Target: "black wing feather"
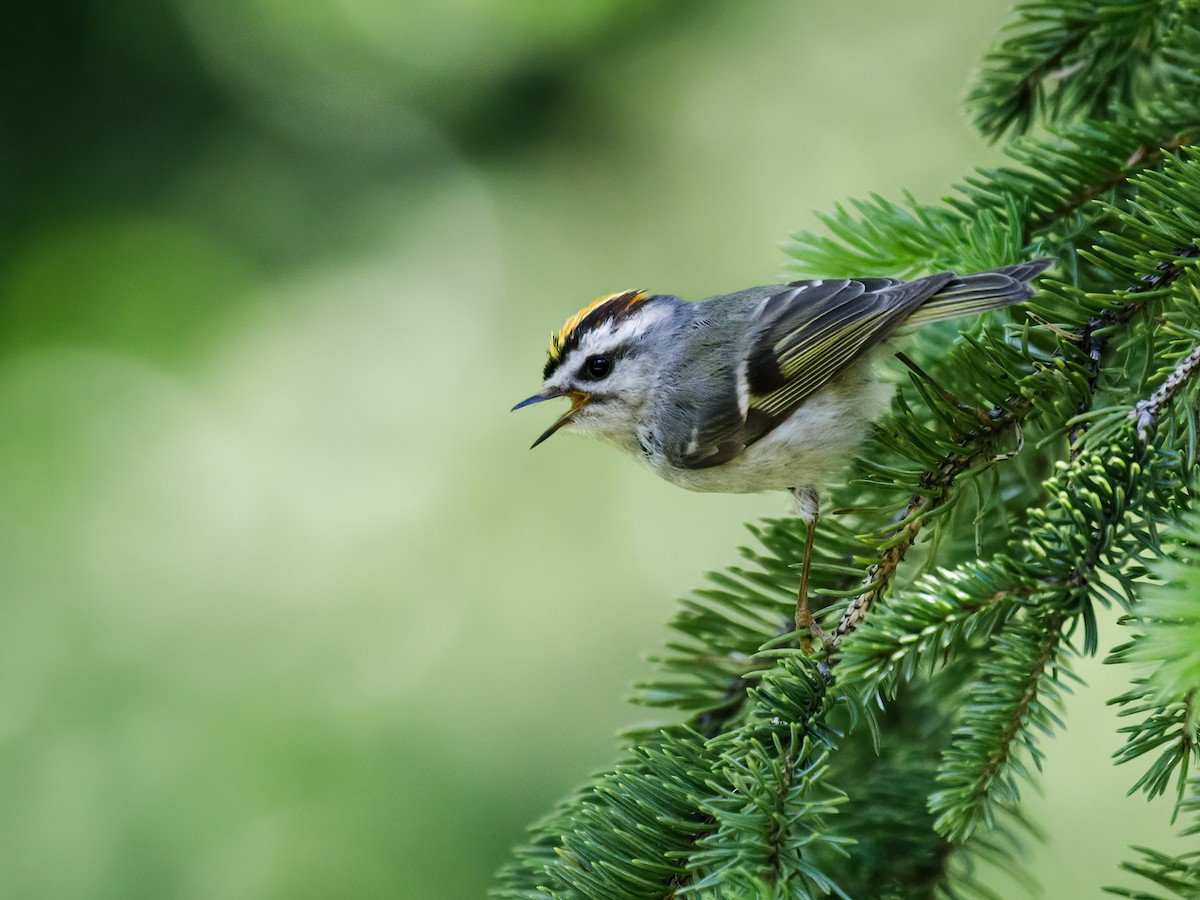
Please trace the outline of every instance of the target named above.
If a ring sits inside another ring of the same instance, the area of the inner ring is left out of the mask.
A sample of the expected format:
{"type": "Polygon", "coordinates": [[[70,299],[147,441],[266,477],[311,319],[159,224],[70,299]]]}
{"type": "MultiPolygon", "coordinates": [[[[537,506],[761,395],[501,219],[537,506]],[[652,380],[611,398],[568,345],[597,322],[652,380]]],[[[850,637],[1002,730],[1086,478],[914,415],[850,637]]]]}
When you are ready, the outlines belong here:
{"type": "Polygon", "coordinates": [[[768,373],[772,376],[749,381],[751,407],[765,413],[773,426],[791,415],[798,405],[891,333],[912,312],[954,277],[946,273],[906,283],[882,279],[843,280],[827,282],[783,292],[770,299],[764,306],[756,327],[750,331],[746,348],[747,372],[768,373]]]}
{"type": "Polygon", "coordinates": [[[729,350],[728,345],[705,347],[701,338],[680,366],[670,402],[660,413],[670,421],[671,441],[659,445],[671,464],[683,468],[706,468],[730,461],[788,417],[806,397],[836,375],[881,338],[948,279],[948,275],[923,286],[886,279],[847,279],[793,283],[766,298],[746,323],[746,336],[738,353],[716,374],[702,362],[729,350]],[[738,400],[738,379],[744,376],[748,403],[744,415],[738,400]],[[741,376],[734,364],[744,360],[741,376]]]}
{"type": "MultiPolygon", "coordinates": [[[[914,324],[970,314],[1018,302],[1033,293],[1027,283],[1053,261],[1046,259],[962,277],[946,272],[909,282],[878,278],[794,282],[766,298],[748,318],[740,354],[741,369],[722,368],[717,375],[694,364],[699,378],[690,378],[692,364],[684,360],[676,387],[688,384],[687,404],[680,403],[678,389],[664,414],[673,419],[669,432],[686,436],[661,449],[673,465],[686,468],[704,468],[728,462],[788,418],[813,393],[838,376],[910,318],[914,324]],[[745,412],[739,403],[739,388],[747,392],[745,412]],[[698,384],[707,385],[707,393],[696,394],[698,384]]],[[[729,348],[700,346],[697,355],[709,360],[729,348]]],[[[751,299],[752,291],[720,300],[751,299]]]]}

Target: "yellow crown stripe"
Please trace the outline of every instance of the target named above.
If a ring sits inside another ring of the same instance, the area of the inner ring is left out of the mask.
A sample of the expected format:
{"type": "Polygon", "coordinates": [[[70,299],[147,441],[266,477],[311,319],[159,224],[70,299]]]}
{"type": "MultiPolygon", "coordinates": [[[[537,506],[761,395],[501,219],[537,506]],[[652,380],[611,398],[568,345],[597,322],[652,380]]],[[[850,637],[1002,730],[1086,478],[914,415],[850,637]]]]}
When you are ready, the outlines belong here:
{"type": "Polygon", "coordinates": [[[549,351],[550,358],[556,360],[559,356],[570,335],[590,313],[606,303],[616,300],[625,300],[628,307],[645,299],[645,293],[638,291],[624,291],[617,293],[601,296],[585,306],[567,320],[557,333],[552,335],[549,351]]]}

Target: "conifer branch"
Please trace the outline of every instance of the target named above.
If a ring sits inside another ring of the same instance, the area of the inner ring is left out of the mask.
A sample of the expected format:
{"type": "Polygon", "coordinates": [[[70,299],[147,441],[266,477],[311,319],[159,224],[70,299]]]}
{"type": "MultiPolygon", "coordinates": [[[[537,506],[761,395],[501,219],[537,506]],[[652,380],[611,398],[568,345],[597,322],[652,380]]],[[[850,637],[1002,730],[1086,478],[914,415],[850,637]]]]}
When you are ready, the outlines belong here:
{"type": "MultiPolygon", "coordinates": [[[[934,327],[916,336],[911,389],[900,392],[849,484],[831,491],[832,504],[849,512],[824,520],[815,538],[813,596],[846,599],[834,657],[822,664],[794,651],[790,621],[804,532],[792,519],[762,523],[746,564],[718,572],[683,605],[655,679],[640,687],[639,702],[684,713],[686,725],[636,733],[623,761],[558,808],[505,872],[501,896],[515,900],[638,897],[884,896],[897,890],[970,892],[962,864],[996,841],[1016,804],[1027,761],[1039,762],[1036,733],[1062,727],[1054,712],[1071,652],[1096,652],[1096,606],[1119,605],[1142,629],[1119,661],[1150,662],[1155,675],[1129,693],[1125,708],[1146,715],[1127,730],[1126,758],[1159,751],[1138,783],[1148,793],[1185,774],[1197,752],[1196,703],[1200,681],[1200,615],[1170,602],[1200,590],[1200,524],[1194,542],[1165,550],[1160,531],[1190,499],[1189,471],[1199,453],[1200,306],[1174,282],[1197,271],[1200,244],[1200,156],[1186,145],[1200,130],[1200,9],[1190,0],[1135,0],[1099,7],[1084,0],[1030,0],[979,82],[994,125],[1023,129],[1040,115],[1058,131],[1008,148],[1019,167],[979,171],[943,206],[873,199],[841,208],[825,220],[829,237],[798,236],[794,252],[807,274],[906,276],[924,269],[977,270],[1044,252],[1061,258],[1064,284],[1044,284],[1026,308],[1038,326],[981,329],[950,341],[934,327]],[[933,533],[938,565],[902,590],[893,590],[918,538],[933,533]],[[1157,607],[1142,577],[1153,554],[1179,556],[1157,607]],[[937,693],[940,679],[916,677],[951,664],[964,675],[962,694],[937,693]],[[892,717],[916,705],[936,734],[901,733],[892,717]],[[878,763],[859,760],[865,722],[881,729],[878,763]],[[865,765],[890,789],[863,796],[865,765]],[[868,701],[876,693],[891,699],[877,726],[868,701]],[[949,748],[941,737],[960,708],[963,714],[949,748]],[[932,795],[933,761],[940,758],[939,789],[932,795]],[[848,798],[830,780],[855,787],[848,798]]],[[[1139,863],[1152,877],[1187,879],[1192,860],[1159,854],[1139,863]]]]}
{"type": "Polygon", "coordinates": [[[1165,3],[1161,0],[1129,0],[1121,3],[1097,4],[1081,0],[1027,0],[1018,7],[1018,18],[1003,30],[1004,39],[984,58],[978,82],[967,98],[978,127],[986,135],[995,139],[1010,131],[1023,134],[1040,116],[1049,123],[1077,114],[1099,117],[1118,105],[1130,106],[1138,79],[1156,80],[1177,13],[1181,15],[1186,3],[1165,3]]]}
{"type": "Polygon", "coordinates": [[[1082,185],[1056,209],[1047,212],[1029,223],[1027,235],[1029,241],[1090,203],[1129,181],[1133,177],[1139,173],[1157,168],[1169,154],[1191,144],[1193,140],[1189,132],[1164,136],[1158,144],[1139,143],[1123,162],[1118,161],[1110,171],[1101,174],[1096,180],[1082,185]]]}
{"type": "Polygon", "coordinates": [[[995,407],[987,413],[988,423],[961,443],[962,452],[948,453],[938,471],[926,471],[921,478],[922,493],[911,496],[903,515],[903,524],[892,536],[865,578],[865,589],[850,601],[832,635],[831,642],[834,649],[858,627],[867,614],[873,602],[889,588],[909,549],[915,541],[928,519],[920,514],[934,511],[947,501],[951,489],[960,475],[974,467],[992,459],[994,447],[1008,429],[1019,427],[1020,419],[1030,411],[1032,404],[1027,400],[1014,397],[1014,402],[1005,408],[995,407]]]}
{"type": "Polygon", "coordinates": [[[1136,722],[1120,729],[1126,744],[1113,755],[1119,764],[1131,763],[1146,755],[1157,753],[1130,790],[1141,790],[1150,798],[1164,794],[1173,778],[1177,779],[1174,816],[1189,806],[1185,792],[1190,768],[1200,763],[1200,613],[1194,600],[1200,575],[1200,526],[1194,513],[1180,520],[1173,536],[1174,547],[1152,567],[1159,583],[1147,588],[1138,609],[1124,620],[1138,631],[1131,640],[1115,648],[1105,662],[1135,667],[1146,675],[1130,678],[1131,688],[1108,702],[1120,708],[1121,717],[1140,717],[1136,722]]]}
{"type": "MultiPolygon", "coordinates": [[[[1176,855],[1150,848],[1136,846],[1132,848],[1140,854],[1141,860],[1135,863],[1123,862],[1120,867],[1140,876],[1166,892],[1161,894],[1126,888],[1105,888],[1107,893],[1137,900],[1165,900],[1169,897],[1179,900],[1192,900],[1200,895],[1200,850],[1187,851],[1176,855]]],[[[1190,796],[1179,804],[1179,810],[1193,817],[1193,822],[1180,833],[1185,837],[1200,834],[1200,779],[1194,779],[1188,783],[1190,796]]]]}
{"type": "Polygon", "coordinates": [[[829,823],[846,796],[828,783],[828,759],[837,735],[823,723],[830,703],[836,699],[828,690],[828,681],[814,661],[789,652],[779,659],[779,667],[748,693],[755,709],[746,724],[708,742],[707,746],[716,753],[709,782],[709,791],[699,799],[699,808],[714,825],[711,834],[699,837],[688,858],[688,880],[678,882],[677,896],[702,895],[712,889],[753,894],[761,885],[771,890],[769,896],[846,896],[811,857],[820,849],[839,851],[846,842],[829,823]]]}
{"type": "MultiPolygon", "coordinates": [[[[1153,467],[1170,465],[1169,460],[1152,457],[1144,461],[1133,425],[1107,460],[1094,451],[1076,456],[1046,488],[1053,505],[1033,515],[1037,524],[1015,548],[1016,556],[972,563],[938,576],[927,576],[908,595],[893,599],[881,618],[846,645],[838,668],[841,678],[864,679],[892,691],[899,679],[911,677],[920,659],[930,665],[947,659],[948,648],[976,632],[991,633],[997,625],[1008,621],[1024,599],[1038,595],[1044,604],[1058,591],[1064,603],[1084,612],[1075,599],[1090,585],[1093,569],[1106,554],[1125,553],[1121,546],[1148,491],[1154,489],[1153,467]],[[1102,496],[1094,489],[1099,484],[1121,488],[1119,493],[1102,496]],[[1074,522],[1077,532],[1069,536],[1063,530],[1065,522],[1074,522]],[[1031,548],[1021,554],[1021,544],[1031,548]],[[1144,474],[1143,462],[1151,472],[1144,474]]],[[[1085,645],[1094,646],[1094,625],[1089,618],[1085,645]]]]}
{"type": "Polygon", "coordinates": [[[1144,442],[1149,440],[1150,433],[1156,426],[1163,409],[1196,372],[1200,367],[1200,345],[1182,360],[1168,379],[1149,398],[1139,401],[1129,414],[1129,418],[1135,422],[1139,438],[1144,442]]]}
{"type": "Polygon", "coordinates": [[[1118,763],[1131,762],[1150,752],[1161,749],[1160,755],[1133,785],[1130,792],[1142,790],[1151,798],[1164,794],[1173,776],[1178,772],[1176,814],[1182,801],[1189,766],[1197,757],[1197,722],[1196,695],[1199,688],[1189,690],[1177,702],[1165,702],[1144,679],[1138,679],[1135,689],[1111,700],[1110,704],[1121,706],[1120,716],[1145,715],[1141,721],[1118,730],[1126,736],[1126,744],[1114,755],[1118,763]]]}
{"type": "MultiPolygon", "coordinates": [[[[1100,375],[1102,360],[1112,332],[1111,326],[1126,323],[1141,307],[1137,305],[1124,304],[1089,321],[1078,336],[1079,342],[1086,355],[1089,369],[1088,389],[1078,408],[1080,417],[1070,430],[1071,458],[1076,458],[1082,447],[1081,439],[1086,430],[1086,424],[1082,416],[1090,409],[1096,392],[1100,375]]],[[[1133,294],[1154,291],[1167,287],[1184,274],[1184,268],[1177,264],[1162,262],[1157,267],[1156,272],[1143,275],[1139,283],[1128,288],[1126,294],[1133,294]]],[[[1181,257],[1196,257],[1200,252],[1194,247],[1176,249],[1175,254],[1181,257]]]]}
{"type": "MultiPolygon", "coordinates": [[[[831,636],[831,644],[835,649],[861,623],[873,602],[886,592],[907,552],[928,520],[918,514],[936,509],[946,500],[958,477],[975,467],[992,461],[995,447],[1009,429],[1019,429],[1027,416],[1034,410],[1041,392],[1027,385],[1022,394],[1008,398],[1003,406],[995,406],[985,414],[986,422],[960,443],[961,451],[957,449],[946,456],[937,471],[927,471],[921,475],[922,492],[911,497],[902,518],[903,525],[895,532],[866,576],[864,590],[851,600],[831,636]]],[[[1072,332],[1062,332],[1065,342],[1055,352],[1048,367],[1073,345],[1082,348],[1090,366],[1087,388],[1079,402],[1081,411],[1090,408],[1096,391],[1103,354],[1114,326],[1127,323],[1142,309],[1142,303],[1127,300],[1107,309],[1072,332]]],[[[1126,291],[1127,296],[1166,288],[1184,273],[1182,266],[1162,263],[1155,274],[1148,275],[1126,291]]],[[[1079,454],[1084,426],[1078,423],[1071,430],[1072,460],[1079,454]]],[[[1167,381],[1160,390],[1176,391],[1187,375],[1167,381]]],[[[1155,403],[1156,394],[1144,403],[1146,410],[1157,409],[1169,396],[1155,403]]],[[[1196,256],[1197,250],[1180,250],[1180,256],[1196,256]]],[[[1199,355],[1190,365],[1200,366],[1199,355]]]]}
{"type": "Polygon", "coordinates": [[[1035,754],[1031,738],[1030,719],[1045,719],[1049,714],[1038,692],[1046,693],[1045,679],[1059,652],[1066,613],[1057,611],[1045,616],[1033,616],[1016,631],[1016,637],[1005,636],[1011,645],[1029,653],[1017,657],[1001,656],[984,666],[985,677],[973,691],[954,745],[945,755],[938,781],[946,785],[930,798],[931,810],[938,816],[934,827],[951,841],[961,843],[971,836],[980,824],[993,821],[992,803],[997,795],[1005,805],[1013,805],[1018,792],[1012,781],[1014,771],[1023,772],[1014,762],[1015,747],[1019,742],[1035,754]],[[1034,635],[1032,643],[1023,639],[1034,635]]]}

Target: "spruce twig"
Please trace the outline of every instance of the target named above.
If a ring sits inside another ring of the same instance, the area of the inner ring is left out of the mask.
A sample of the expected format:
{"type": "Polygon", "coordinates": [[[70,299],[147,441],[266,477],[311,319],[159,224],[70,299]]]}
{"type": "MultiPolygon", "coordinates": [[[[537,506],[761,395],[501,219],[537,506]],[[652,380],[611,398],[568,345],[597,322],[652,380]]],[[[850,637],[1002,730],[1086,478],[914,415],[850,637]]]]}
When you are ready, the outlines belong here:
{"type": "Polygon", "coordinates": [[[1200,367],[1200,345],[1182,360],[1168,379],[1149,398],[1139,401],[1129,414],[1129,418],[1135,422],[1139,438],[1146,443],[1150,438],[1150,434],[1157,424],[1163,409],[1196,372],[1200,367]]]}
{"type": "MultiPolygon", "coordinates": [[[[1027,389],[1024,393],[1008,398],[1003,406],[995,406],[985,414],[985,423],[960,443],[960,447],[946,456],[937,471],[926,471],[921,478],[923,492],[912,496],[903,516],[903,524],[868,572],[863,592],[851,600],[833,632],[830,642],[835,649],[862,622],[870,607],[889,587],[908,550],[916,540],[926,520],[916,513],[934,510],[944,502],[959,476],[975,467],[992,461],[994,448],[1010,429],[1019,429],[1027,416],[1035,409],[1040,392],[1027,389]]],[[[1079,328],[1059,335],[1066,341],[1054,353],[1051,361],[1059,359],[1072,343],[1083,348],[1090,365],[1087,389],[1079,404],[1082,410],[1090,409],[1096,391],[1102,358],[1108,340],[1097,336],[1101,331],[1111,333],[1113,326],[1125,324],[1142,309],[1142,303],[1125,301],[1095,317],[1079,328]]],[[[1127,289],[1128,296],[1168,287],[1185,272],[1179,265],[1161,264],[1159,271],[1127,289]]],[[[1079,423],[1071,430],[1072,458],[1078,455],[1084,427],[1079,423]]],[[[1156,402],[1157,395],[1142,403],[1155,410],[1170,396],[1156,402]]],[[[1194,251],[1178,251],[1179,255],[1194,256],[1194,251]]],[[[1170,378],[1160,391],[1173,384],[1170,378]]],[[[1200,366],[1200,357],[1191,364],[1200,366]]]]}
{"type": "MultiPolygon", "coordinates": [[[[915,337],[911,378],[847,486],[832,490],[833,506],[850,511],[823,520],[813,551],[813,596],[845,601],[826,662],[803,657],[790,623],[804,531],[794,520],[768,521],[753,529],[759,545],[685,601],[655,679],[640,688],[640,702],[681,713],[686,724],[635,733],[622,762],[563,803],[505,872],[501,896],[512,898],[672,897],[722,898],[989,895],[969,874],[969,861],[988,852],[1002,860],[1023,782],[1040,759],[1037,735],[1063,727],[1056,714],[1072,654],[1097,652],[1097,607],[1116,606],[1139,632],[1111,658],[1151,668],[1118,702],[1139,721],[1128,727],[1120,761],[1153,758],[1136,784],[1149,795],[1175,779],[1181,790],[1200,743],[1194,697],[1200,695],[1200,618],[1185,600],[1200,591],[1200,521],[1185,519],[1180,536],[1163,537],[1191,500],[1190,473],[1200,452],[1200,305],[1196,302],[1200,268],[1200,155],[1188,146],[1200,126],[1200,9],[1192,0],[1129,0],[1098,7],[1083,0],[1028,0],[983,71],[975,102],[993,130],[1026,130],[1039,120],[1053,130],[1009,146],[1018,166],[977,172],[942,206],[874,199],[847,205],[825,220],[830,237],[798,236],[794,252],[813,274],[907,276],[924,269],[974,270],[1046,253],[1061,259],[1062,282],[1044,285],[1027,307],[1033,325],[981,329],[951,342],[934,328],[915,337]],[[901,590],[894,585],[916,558],[916,541],[933,534],[932,567],[901,590]],[[1145,574],[1156,557],[1163,584],[1156,595],[1145,574]],[[880,754],[860,753],[869,731],[880,754]]],[[[1130,869],[1171,884],[1200,883],[1193,858],[1146,852],[1130,869]]]]}

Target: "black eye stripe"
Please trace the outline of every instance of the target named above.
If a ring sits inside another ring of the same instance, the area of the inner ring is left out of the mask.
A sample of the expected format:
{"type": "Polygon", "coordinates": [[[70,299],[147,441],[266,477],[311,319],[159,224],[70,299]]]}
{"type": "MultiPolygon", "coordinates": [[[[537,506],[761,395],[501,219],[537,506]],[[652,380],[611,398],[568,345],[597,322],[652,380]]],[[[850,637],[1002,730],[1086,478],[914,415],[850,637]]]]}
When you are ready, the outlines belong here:
{"type": "Polygon", "coordinates": [[[584,336],[594,331],[606,322],[614,327],[628,317],[642,311],[641,303],[655,300],[642,291],[630,290],[599,299],[567,322],[570,327],[565,334],[561,332],[552,338],[549,354],[543,370],[543,380],[548,379],[579,345],[584,336]]]}

